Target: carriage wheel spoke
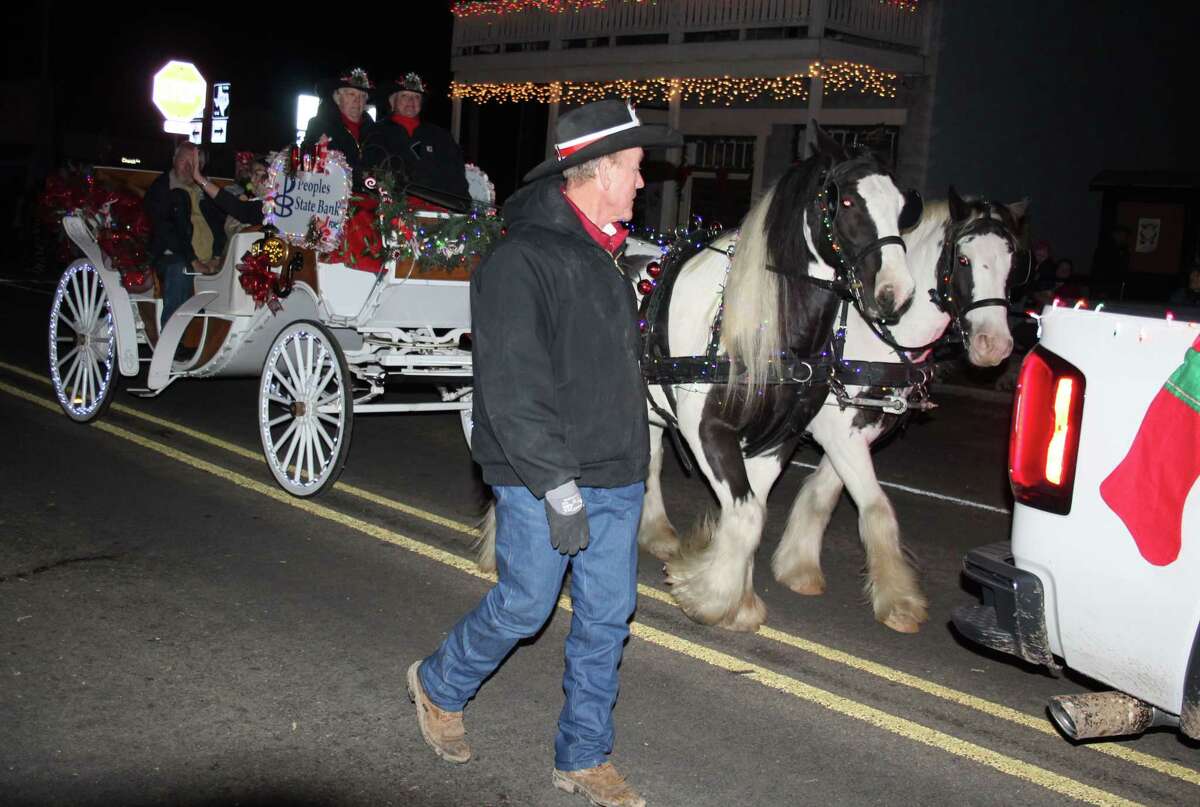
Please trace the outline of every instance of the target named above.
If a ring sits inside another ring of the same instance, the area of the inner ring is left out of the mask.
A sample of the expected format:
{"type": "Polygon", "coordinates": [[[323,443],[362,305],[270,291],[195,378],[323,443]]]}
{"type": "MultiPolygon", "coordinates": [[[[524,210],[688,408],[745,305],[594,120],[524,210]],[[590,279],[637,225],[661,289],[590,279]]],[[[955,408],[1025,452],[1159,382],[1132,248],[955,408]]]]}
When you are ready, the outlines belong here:
{"type": "Polygon", "coordinates": [[[276,426],[293,417],[290,412],[286,412],[278,417],[268,421],[267,426],[272,427],[276,426]]]}
{"type": "Polygon", "coordinates": [[[336,364],[332,364],[327,372],[320,380],[315,388],[315,392],[319,393],[325,390],[329,383],[336,373],[338,369],[336,364]]]}
{"type": "Polygon", "coordinates": [[[305,376],[305,391],[309,392],[308,385],[312,380],[315,374],[315,369],[313,363],[313,347],[315,340],[310,337],[306,342],[304,346],[304,352],[305,358],[304,362],[305,376]]]}
{"type": "MultiPolygon", "coordinates": [[[[279,371],[278,366],[272,368],[272,379],[277,379],[288,393],[292,396],[294,401],[300,397],[291,382],[283,375],[279,371]]],[[[291,403],[280,399],[280,403],[288,405],[291,403]]]]}
{"type": "Polygon", "coordinates": [[[299,445],[300,435],[299,423],[296,421],[289,430],[291,433],[291,438],[289,442],[286,454],[282,460],[281,465],[284,469],[288,469],[297,446],[299,445]]]}
{"type": "Polygon", "coordinates": [[[77,334],[82,334],[81,317],[77,306],[71,296],[69,290],[65,290],[62,299],[75,319],[67,318],[60,305],[59,316],[70,325],[73,331],[77,334]]]}
{"type": "Polygon", "coordinates": [[[316,406],[317,412],[336,412],[341,410],[340,404],[342,396],[341,390],[338,390],[317,402],[316,406]]]}
{"type": "Polygon", "coordinates": [[[313,451],[313,443],[314,439],[311,432],[311,428],[306,422],[305,427],[305,453],[308,470],[308,476],[307,480],[310,484],[315,478],[315,469],[313,451]]]}
{"type": "Polygon", "coordinates": [[[317,415],[318,419],[341,429],[341,420],[333,415],[318,411],[317,415]]]}
{"type": "Polygon", "coordinates": [[[302,350],[299,339],[295,339],[292,343],[292,347],[295,359],[294,367],[289,360],[289,367],[293,372],[297,388],[302,390],[305,386],[306,374],[305,370],[302,350]]]}
{"type": "Polygon", "coordinates": [[[286,344],[283,349],[279,352],[290,375],[290,380],[285,380],[288,386],[289,391],[297,400],[301,397],[297,389],[302,386],[302,378],[293,364],[289,355],[286,344]]]}
{"type": "MultiPolygon", "coordinates": [[[[294,432],[298,425],[298,421],[294,420],[275,441],[271,442],[275,450],[275,458],[278,459],[278,455],[284,444],[294,432]]],[[[288,413],[287,417],[291,417],[290,413],[288,413]]]]}
{"type": "Polygon", "coordinates": [[[57,366],[59,370],[61,380],[61,367],[79,352],[79,346],[75,345],[68,353],[57,360],[57,366]]]}
{"type": "Polygon", "coordinates": [[[69,400],[73,397],[70,390],[73,379],[78,370],[79,364],[79,358],[75,357],[66,374],[61,377],[61,387],[63,396],[69,400]]]}
{"type": "Polygon", "coordinates": [[[77,321],[82,326],[84,323],[82,313],[85,309],[79,277],[79,273],[77,272],[71,275],[69,287],[64,295],[64,299],[70,304],[77,321]]]}
{"type": "Polygon", "coordinates": [[[330,435],[328,429],[318,420],[313,421],[312,425],[315,433],[326,443],[331,452],[335,451],[336,444],[330,435]]]}
{"type": "Polygon", "coordinates": [[[276,404],[285,408],[291,407],[292,401],[270,393],[268,393],[268,401],[276,404]]]}
{"type": "Polygon", "coordinates": [[[88,352],[83,352],[81,362],[83,366],[82,372],[83,378],[83,388],[81,405],[85,407],[90,406],[90,403],[94,396],[94,375],[91,358],[88,352]]]}
{"type": "Polygon", "coordinates": [[[94,326],[97,314],[96,311],[96,299],[95,290],[93,286],[93,280],[98,276],[93,272],[82,273],[83,299],[84,315],[85,319],[82,323],[89,333],[94,326]]]}
{"type": "Polygon", "coordinates": [[[321,442],[329,442],[332,450],[332,444],[323,430],[317,422],[310,422],[310,432],[312,436],[311,442],[319,460],[319,466],[323,469],[327,463],[327,459],[321,442]]]}

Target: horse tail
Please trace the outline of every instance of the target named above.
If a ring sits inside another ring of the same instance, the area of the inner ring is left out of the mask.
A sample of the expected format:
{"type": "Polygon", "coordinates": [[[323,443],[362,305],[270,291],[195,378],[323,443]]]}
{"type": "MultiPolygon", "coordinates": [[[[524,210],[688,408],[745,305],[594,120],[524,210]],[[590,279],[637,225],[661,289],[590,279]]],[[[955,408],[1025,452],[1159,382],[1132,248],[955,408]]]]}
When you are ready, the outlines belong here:
{"type": "Polygon", "coordinates": [[[476,526],[478,536],[472,546],[475,556],[478,569],[483,572],[496,572],[496,562],[495,547],[496,529],[495,504],[494,500],[489,503],[483,516],[476,526]]]}
{"type": "Polygon", "coordinates": [[[724,310],[720,337],[731,364],[731,373],[743,373],[744,383],[726,385],[725,400],[727,407],[734,401],[735,396],[744,397],[739,412],[740,420],[749,420],[763,400],[761,393],[765,387],[771,365],[782,353],[785,324],[779,321],[785,308],[779,304],[784,280],[781,275],[766,268],[771,259],[766,229],[767,215],[776,191],[773,187],[750,209],[742,223],[740,236],[724,292],[724,310]]]}

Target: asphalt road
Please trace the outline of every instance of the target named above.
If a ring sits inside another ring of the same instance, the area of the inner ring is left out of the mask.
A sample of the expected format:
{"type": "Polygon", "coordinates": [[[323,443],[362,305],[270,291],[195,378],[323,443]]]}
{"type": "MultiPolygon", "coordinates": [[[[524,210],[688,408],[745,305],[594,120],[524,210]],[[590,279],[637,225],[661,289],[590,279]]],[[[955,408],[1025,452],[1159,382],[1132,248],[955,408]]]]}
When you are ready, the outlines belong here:
{"type": "MultiPolygon", "coordinates": [[[[403,670],[433,647],[491,584],[471,571],[469,527],[486,501],[454,415],[360,416],[342,486],[312,502],[279,492],[258,455],[254,380],[184,380],[150,401],[120,394],[107,416],[89,427],[70,423],[57,409],[44,378],[46,293],[27,283],[0,283],[0,422],[7,456],[0,469],[0,804],[217,804],[584,805],[550,786],[554,724],[561,702],[562,645],[570,615],[560,609],[539,637],[516,651],[466,710],[475,760],[458,768],[440,761],[423,745],[404,691],[403,670]]],[[[755,582],[769,609],[767,629],[747,636],[695,625],[670,603],[657,561],[643,555],[639,609],[623,667],[615,761],[653,805],[1193,804],[1200,800],[1200,748],[1163,730],[1123,743],[1072,744],[1053,731],[1043,711],[1048,696],[1096,686],[1075,678],[1059,679],[958,641],[948,623],[952,607],[972,600],[959,575],[966,549],[1005,538],[1009,524],[1004,468],[1008,411],[1002,403],[943,394],[941,404],[876,457],[931,602],[930,621],[917,636],[898,635],[875,622],[861,592],[862,556],[852,503],[844,501],[833,518],[823,560],[829,591],[819,598],[803,598],[774,584],[768,562],[792,499],[816,454],[805,448],[775,490],[755,582]]],[[[668,508],[678,527],[698,519],[713,502],[701,479],[685,477],[670,454],[665,469],[668,508]]]]}

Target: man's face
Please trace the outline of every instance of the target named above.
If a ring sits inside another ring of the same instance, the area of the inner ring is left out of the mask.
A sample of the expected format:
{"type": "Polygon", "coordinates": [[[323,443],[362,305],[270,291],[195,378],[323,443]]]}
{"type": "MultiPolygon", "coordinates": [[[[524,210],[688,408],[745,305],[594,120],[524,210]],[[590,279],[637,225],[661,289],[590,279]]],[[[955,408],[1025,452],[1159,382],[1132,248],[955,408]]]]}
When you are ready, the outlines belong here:
{"type": "Polygon", "coordinates": [[[250,179],[255,195],[260,196],[264,195],[268,189],[269,172],[267,167],[260,163],[255,163],[252,168],[250,179]]]}
{"type": "Polygon", "coordinates": [[[175,155],[173,163],[173,170],[177,177],[190,179],[193,174],[193,166],[195,166],[197,159],[197,152],[194,146],[180,148],[175,155]]]}
{"type": "Polygon", "coordinates": [[[1039,263],[1046,260],[1050,257],[1049,250],[1043,246],[1037,246],[1034,251],[1034,257],[1039,263]]]}
{"type": "Polygon", "coordinates": [[[341,113],[349,119],[356,122],[361,120],[367,101],[367,93],[361,90],[343,87],[334,92],[333,98],[341,113]]]}
{"type": "Polygon", "coordinates": [[[397,114],[408,117],[418,117],[421,110],[423,96],[419,93],[408,91],[401,91],[390,96],[393,114],[397,114]]]}
{"type": "Polygon", "coordinates": [[[604,188],[606,201],[609,206],[613,221],[628,221],[632,219],[634,202],[638,190],[645,186],[640,171],[640,164],[644,153],[642,148],[636,147],[617,152],[607,167],[607,187],[604,188]]]}

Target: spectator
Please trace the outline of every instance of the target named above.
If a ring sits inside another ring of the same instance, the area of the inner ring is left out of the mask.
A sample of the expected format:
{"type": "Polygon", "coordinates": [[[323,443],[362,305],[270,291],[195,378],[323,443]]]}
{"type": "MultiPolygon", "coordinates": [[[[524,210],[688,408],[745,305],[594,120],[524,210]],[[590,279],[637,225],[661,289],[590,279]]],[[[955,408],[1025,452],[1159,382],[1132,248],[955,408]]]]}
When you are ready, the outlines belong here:
{"type": "Polygon", "coordinates": [[[1130,233],[1129,229],[1123,226],[1114,226],[1097,247],[1094,253],[1092,267],[1092,273],[1095,277],[1108,279],[1122,277],[1129,271],[1131,256],[1129,242],[1130,233]]]}
{"type": "Polygon", "coordinates": [[[373,122],[365,113],[369,91],[375,88],[363,68],[354,68],[343,72],[327,89],[317,113],[310,121],[302,142],[302,148],[306,150],[313,148],[322,135],[329,137],[329,147],[342,153],[353,172],[355,189],[361,187],[361,170],[364,166],[363,149],[372,132],[373,122]]]}
{"type": "Polygon", "coordinates": [[[226,216],[224,230],[228,239],[244,225],[261,225],[264,219],[263,200],[269,189],[268,181],[269,175],[268,166],[263,159],[255,159],[248,167],[248,188],[239,193],[233,184],[222,189],[202,175],[199,165],[193,166],[193,180],[226,216]]]}
{"type": "MultiPolygon", "coordinates": [[[[418,73],[410,72],[387,87],[387,100],[391,115],[375,126],[369,146],[370,156],[368,162],[398,171],[402,167],[408,181],[422,187],[410,192],[420,197],[420,190],[426,188],[456,197],[461,197],[464,206],[470,202],[464,160],[461,150],[448,131],[420,118],[426,87],[418,73]]],[[[429,199],[437,203],[441,199],[429,199]]]]}
{"type": "Polygon", "coordinates": [[[171,169],[154,180],[147,190],[143,205],[151,222],[150,260],[161,282],[163,307],[161,325],[165,326],[171,316],[193,293],[192,280],[188,272],[206,274],[214,273],[219,266],[218,258],[223,251],[225,236],[223,228],[224,216],[212,201],[203,194],[193,178],[197,171],[204,167],[205,155],[191,142],[183,141],[176,147],[171,169]]]}
{"type": "Polygon", "coordinates": [[[1193,264],[1184,285],[1173,291],[1168,300],[1169,304],[1193,307],[1200,307],[1200,264],[1193,264]]]}

